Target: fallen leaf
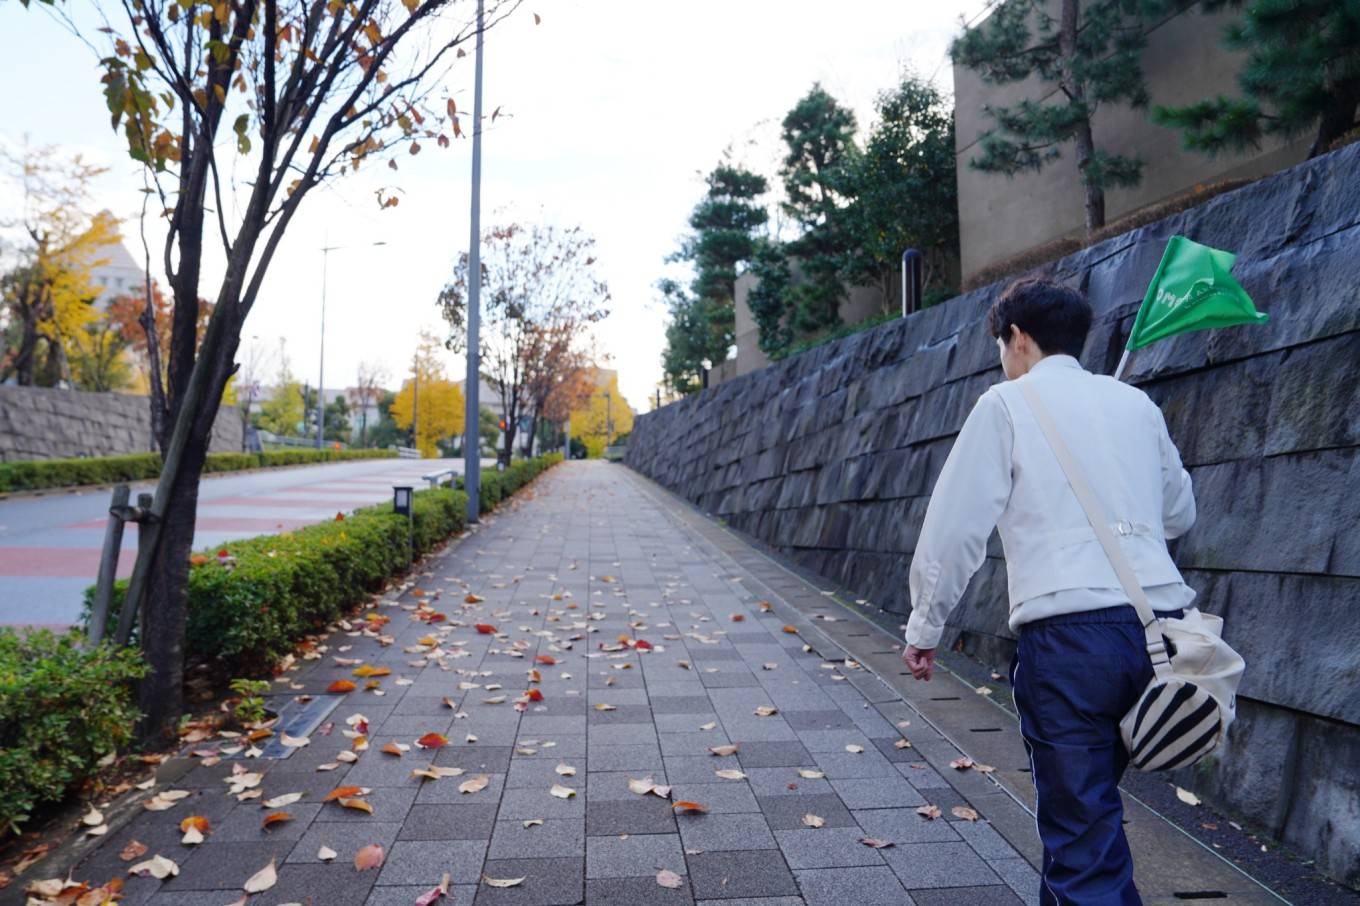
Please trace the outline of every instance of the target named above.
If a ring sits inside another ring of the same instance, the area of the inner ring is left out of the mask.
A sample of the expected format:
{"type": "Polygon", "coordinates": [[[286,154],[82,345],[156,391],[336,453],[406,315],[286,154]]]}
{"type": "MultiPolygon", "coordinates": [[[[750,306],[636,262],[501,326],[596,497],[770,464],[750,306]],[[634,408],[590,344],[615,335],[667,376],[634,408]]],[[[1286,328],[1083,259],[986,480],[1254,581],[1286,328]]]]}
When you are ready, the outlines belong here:
{"type": "Polygon", "coordinates": [[[683,800],[673,804],[673,811],[677,813],[698,813],[702,814],[708,812],[708,806],[692,801],[683,800]]]}
{"type": "Polygon", "coordinates": [[[559,798],[566,799],[572,798],[576,795],[576,791],[563,785],[554,783],[550,790],[551,795],[559,798]]]}
{"type": "Polygon", "coordinates": [[[352,671],[352,675],[361,678],[378,677],[391,675],[391,668],[383,666],[381,667],[364,664],[352,671]]]}
{"type": "Polygon", "coordinates": [[[1200,798],[1193,793],[1183,788],[1176,786],[1175,790],[1177,798],[1182,802],[1191,806],[1197,806],[1201,804],[1200,798]]]}
{"type": "Polygon", "coordinates": [[[738,613],[730,614],[730,620],[733,622],[740,622],[744,621],[745,617],[743,614],[738,613]]]}
{"type": "Polygon", "coordinates": [[[382,746],[380,750],[381,752],[398,757],[402,757],[403,753],[396,743],[390,742],[382,746]]]}
{"type": "Polygon", "coordinates": [[[128,869],[128,874],[146,877],[147,876],[162,880],[171,876],[179,875],[179,866],[173,861],[158,854],[151,859],[132,866],[128,869]]]}
{"type": "Polygon", "coordinates": [[[489,886],[499,888],[506,888],[518,886],[523,883],[525,877],[514,878],[510,879],[495,879],[483,874],[483,881],[489,886]]]}
{"type": "Polygon", "coordinates": [[[985,774],[993,773],[995,770],[994,766],[984,764],[975,762],[973,766],[974,771],[985,774]]]}
{"type": "Polygon", "coordinates": [[[932,804],[928,804],[918,807],[916,810],[917,814],[930,820],[935,820],[941,816],[941,810],[936,806],[932,804]]]}
{"type": "Polygon", "coordinates": [[[357,786],[342,786],[336,788],[331,791],[323,798],[323,802],[328,802],[336,800],[364,794],[364,788],[357,786]]]}
{"type": "Polygon", "coordinates": [[[900,738],[894,742],[894,748],[899,749],[907,749],[912,747],[912,744],[906,738],[900,738]]]}
{"type": "Polygon", "coordinates": [[[769,671],[772,670],[777,669],[778,665],[776,662],[766,662],[762,664],[762,669],[769,671]]]}
{"type": "Polygon", "coordinates": [[[267,830],[276,825],[293,820],[293,816],[289,813],[285,812],[273,812],[266,816],[263,820],[261,827],[262,830],[267,830]]]}
{"type": "Polygon", "coordinates": [[[322,861],[329,861],[333,860],[337,857],[338,853],[332,849],[324,845],[321,845],[318,851],[317,858],[322,861]]]}
{"type": "MultiPolygon", "coordinates": [[[[490,624],[480,624],[475,624],[476,631],[481,634],[495,634],[497,630],[495,626],[490,624]]],[[[472,598],[476,596],[469,595],[468,597],[472,598]]],[[[469,603],[473,603],[470,600],[469,603]]]]}
{"type": "Polygon", "coordinates": [[[343,798],[338,800],[339,805],[346,808],[362,811],[371,815],[374,811],[372,805],[363,799],[353,798],[343,798]]]}
{"type": "Polygon", "coordinates": [[[825,773],[819,770],[807,769],[799,769],[798,772],[799,776],[805,779],[821,779],[825,777],[825,773]]]}
{"type": "Polygon", "coordinates": [[[802,817],[802,824],[810,828],[822,828],[825,824],[825,818],[809,813],[802,817]]]}
{"type": "Polygon", "coordinates": [[[951,768],[962,771],[967,770],[973,767],[974,763],[972,759],[965,756],[953,760],[948,764],[951,768]]]}
{"type": "Polygon", "coordinates": [[[785,625],[782,629],[783,632],[789,634],[798,634],[798,630],[795,626],[789,625],[785,625]]]}
{"type": "Polygon", "coordinates": [[[138,858],[143,855],[148,851],[148,846],[135,839],[128,842],[118,856],[124,861],[130,861],[138,858]]]}
{"type": "Polygon", "coordinates": [[[90,827],[95,827],[104,823],[104,815],[91,805],[90,811],[81,819],[83,824],[90,827]]]}
{"type": "Polygon", "coordinates": [[[575,767],[560,762],[555,768],[555,772],[560,776],[575,776],[577,772],[575,767]]]}
{"type": "Polygon", "coordinates": [[[264,801],[263,806],[270,809],[281,808],[299,801],[303,797],[303,793],[298,792],[281,795],[264,801]]]}
{"type": "Polygon", "coordinates": [[[326,691],[329,693],[340,694],[354,691],[357,687],[353,681],[341,679],[333,682],[328,686],[326,691]]]}
{"type": "Polygon", "coordinates": [[[543,819],[527,819],[522,821],[522,825],[525,829],[536,826],[542,826],[544,823],[543,819]]]}
{"type": "Polygon", "coordinates": [[[716,722],[710,722],[700,726],[699,729],[702,731],[709,731],[715,729],[717,725],[716,722]]]}
{"type": "Polygon", "coordinates": [[[728,744],[708,748],[714,756],[729,756],[735,754],[739,748],[739,744],[728,744]]]}
{"type": "Polygon", "coordinates": [[[956,806],[951,808],[951,812],[954,816],[971,822],[976,822],[979,818],[979,814],[974,810],[965,806],[956,806]]]}
{"type": "Polygon", "coordinates": [[[285,732],[280,733],[280,741],[284,746],[292,748],[300,748],[309,745],[310,739],[306,737],[295,737],[291,736],[285,732]]]}
{"type": "Polygon", "coordinates": [[[748,777],[742,771],[734,769],[726,769],[724,770],[716,770],[715,773],[719,778],[730,780],[740,780],[748,777]]]}
{"type": "Polygon", "coordinates": [[[182,833],[187,833],[190,829],[194,829],[203,834],[210,833],[210,822],[205,816],[197,815],[192,815],[185,818],[181,821],[179,826],[182,833]]]}
{"type": "Polygon", "coordinates": [[[844,747],[846,751],[853,754],[862,754],[864,750],[863,746],[856,744],[848,744],[844,747]]]}
{"type": "Polygon", "coordinates": [[[358,850],[353,861],[357,871],[364,871],[381,867],[385,858],[384,850],[380,844],[369,844],[358,850]]]}
{"type": "Polygon", "coordinates": [[[543,665],[550,666],[556,665],[557,663],[556,659],[549,655],[540,654],[535,657],[535,662],[543,665]]]}
{"type": "Polygon", "coordinates": [[[662,870],[657,874],[656,879],[659,886],[670,889],[677,889],[683,886],[683,878],[675,872],[668,870],[662,870]]]}
{"type": "Polygon", "coordinates": [[[459,787],[460,793],[467,794],[479,792],[487,787],[490,781],[489,775],[485,774],[480,774],[463,782],[459,787]]]}
{"type": "Polygon", "coordinates": [[[771,612],[773,609],[772,604],[768,601],[763,601],[763,600],[757,603],[761,612],[771,612]]]}
{"type": "Polygon", "coordinates": [[[435,901],[444,896],[447,895],[451,881],[451,876],[448,872],[444,873],[440,884],[418,897],[413,906],[431,906],[435,901]]]}
{"type": "Polygon", "coordinates": [[[615,705],[604,703],[598,703],[593,707],[598,711],[610,711],[617,710],[615,705]]]}
{"type": "Polygon", "coordinates": [[[755,709],[754,713],[758,716],[771,716],[777,714],[779,709],[769,706],[760,706],[755,709]]]}
{"type": "Polygon", "coordinates": [[[196,827],[190,826],[183,834],[181,841],[182,845],[197,845],[202,843],[205,839],[204,833],[196,827]]]}
{"type": "Polygon", "coordinates": [[[889,848],[895,845],[892,841],[886,841],[881,839],[868,837],[861,837],[858,842],[862,844],[876,849],[889,848]]]}

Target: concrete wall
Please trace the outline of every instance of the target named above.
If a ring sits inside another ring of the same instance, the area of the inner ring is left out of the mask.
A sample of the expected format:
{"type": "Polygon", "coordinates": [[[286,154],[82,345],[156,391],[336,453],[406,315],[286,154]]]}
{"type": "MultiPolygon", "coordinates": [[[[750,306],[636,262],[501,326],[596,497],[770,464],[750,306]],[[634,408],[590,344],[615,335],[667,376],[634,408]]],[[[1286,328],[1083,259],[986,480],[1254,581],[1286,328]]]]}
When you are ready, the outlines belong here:
{"type": "MultiPolygon", "coordinates": [[[[1360,570],[1360,228],[1360,145],[1355,145],[1215,198],[1200,207],[1101,243],[1051,265],[1051,272],[1088,292],[1097,316],[1082,360],[1092,370],[1111,372],[1168,238],[1175,233],[1241,253],[1234,273],[1272,319],[1269,325],[1185,334],[1137,352],[1129,378],[1159,402],[1196,485],[1200,520],[1172,551],[1205,610],[1225,615],[1228,638],[1248,660],[1237,722],[1220,757],[1181,782],[1276,834],[1338,878],[1360,886],[1360,570]]],[[[908,613],[907,572],[929,495],[955,435],[980,393],[1002,377],[983,319],[1000,285],[993,285],[738,378],[638,418],[629,442],[628,464],[815,571],[894,612],[908,613]]],[[[994,537],[989,556],[955,614],[945,637],[999,664],[1012,650],[1002,552],[994,537]]]]}
{"type": "MultiPolygon", "coordinates": [[[[966,164],[979,153],[978,138],[995,125],[983,106],[1003,107],[1040,94],[1046,89],[1033,80],[1004,86],[988,85],[969,69],[954,67],[959,215],[963,279],[992,263],[1061,236],[1080,234],[1084,229],[1083,202],[1071,143],[1062,148],[1062,158],[1038,172],[1009,177],[977,171],[966,164]]],[[[1146,112],[1107,104],[1098,109],[1093,124],[1096,145],[1145,160],[1144,178],[1137,188],[1107,190],[1107,217],[1109,221],[1202,184],[1229,178],[1265,175],[1303,160],[1312,137],[1289,143],[1268,139],[1259,151],[1211,157],[1181,150],[1181,133],[1152,124],[1146,112]]],[[[1241,96],[1235,79],[1244,56],[1224,50],[1219,40],[1223,27],[1241,15],[1230,9],[1207,15],[1196,6],[1150,29],[1143,63],[1145,78],[1153,105],[1178,106],[1220,94],[1241,96]]],[[[1057,12],[1057,0],[1048,4],[1057,12]]]]}
{"type": "MultiPolygon", "coordinates": [[[[113,393],[100,393],[32,387],[0,386],[0,462],[7,461],[128,454],[152,451],[149,405],[147,397],[113,393]]],[[[243,427],[239,408],[232,406],[222,406],[215,424],[211,452],[241,452],[243,427]]]]}

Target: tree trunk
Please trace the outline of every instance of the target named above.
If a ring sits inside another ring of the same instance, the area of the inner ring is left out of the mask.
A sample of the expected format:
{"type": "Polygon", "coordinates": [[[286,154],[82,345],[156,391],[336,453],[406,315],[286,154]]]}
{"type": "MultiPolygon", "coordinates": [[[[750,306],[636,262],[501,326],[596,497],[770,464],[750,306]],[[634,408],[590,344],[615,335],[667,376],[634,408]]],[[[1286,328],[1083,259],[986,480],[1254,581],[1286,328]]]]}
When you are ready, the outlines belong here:
{"type": "Polygon", "coordinates": [[[1354,79],[1341,83],[1332,90],[1332,102],[1321,117],[1315,139],[1307,154],[1310,159],[1328,151],[1332,143],[1355,127],[1357,106],[1360,106],[1360,79],[1354,79]]]}
{"type": "Polygon", "coordinates": [[[199,481],[207,450],[206,439],[195,436],[195,431],[186,446],[161,528],[159,548],[153,560],[141,622],[140,638],[144,659],[155,667],[140,684],[140,706],[144,715],[140,736],[150,742],[167,742],[173,737],[183,706],[183,682],[188,578],[196,512],[199,481]]]}
{"type": "Polygon", "coordinates": [[[503,444],[502,448],[499,454],[498,461],[504,464],[507,468],[511,465],[513,453],[513,446],[516,435],[516,420],[506,419],[506,427],[504,431],[503,444]]]}
{"type": "MultiPolygon", "coordinates": [[[[1084,193],[1085,227],[1088,235],[1105,225],[1105,201],[1103,189],[1092,177],[1089,171],[1095,148],[1089,113],[1076,127],[1074,137],[1078,170],[1084,193]]],[[[1078,52],[1077,43],[1080,15],[1079,0],[1063,0],[1059,38],[1060,74],[1060,86],[1072,105],[1085,105],[1084,87],[1076,76],[1073,65],[1078,52]]]]}

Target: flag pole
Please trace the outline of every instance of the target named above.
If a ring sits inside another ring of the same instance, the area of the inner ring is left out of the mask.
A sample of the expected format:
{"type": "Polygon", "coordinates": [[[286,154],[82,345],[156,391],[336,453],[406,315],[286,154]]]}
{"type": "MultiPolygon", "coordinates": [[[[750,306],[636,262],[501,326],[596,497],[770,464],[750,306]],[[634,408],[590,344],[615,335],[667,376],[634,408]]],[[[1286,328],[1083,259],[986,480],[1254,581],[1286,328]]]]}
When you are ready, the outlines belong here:
{"type": "Polygon", "coordinates": [[[1121,380],[1126,369],[1130,356],[1131,350],[1126,347],[1113,374],[1115,380],[1121,380]]]}

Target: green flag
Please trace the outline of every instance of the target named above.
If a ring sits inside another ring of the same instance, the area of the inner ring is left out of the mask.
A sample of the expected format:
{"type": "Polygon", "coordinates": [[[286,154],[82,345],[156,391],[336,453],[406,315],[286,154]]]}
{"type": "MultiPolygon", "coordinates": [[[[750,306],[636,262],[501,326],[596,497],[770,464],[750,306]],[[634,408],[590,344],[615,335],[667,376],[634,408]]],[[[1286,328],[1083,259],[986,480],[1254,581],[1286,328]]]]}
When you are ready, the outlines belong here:
{"type": "Polygon", "coordinates": [[[1177,234],[1171,238],[1137,315],[1126,349],[1135,350],[1172,335],[1205,329],[1266,322],[1269,315],[1257,311],[1250,297],[1230,274],[1236,255],[1199,244],[1177,234]]]}

